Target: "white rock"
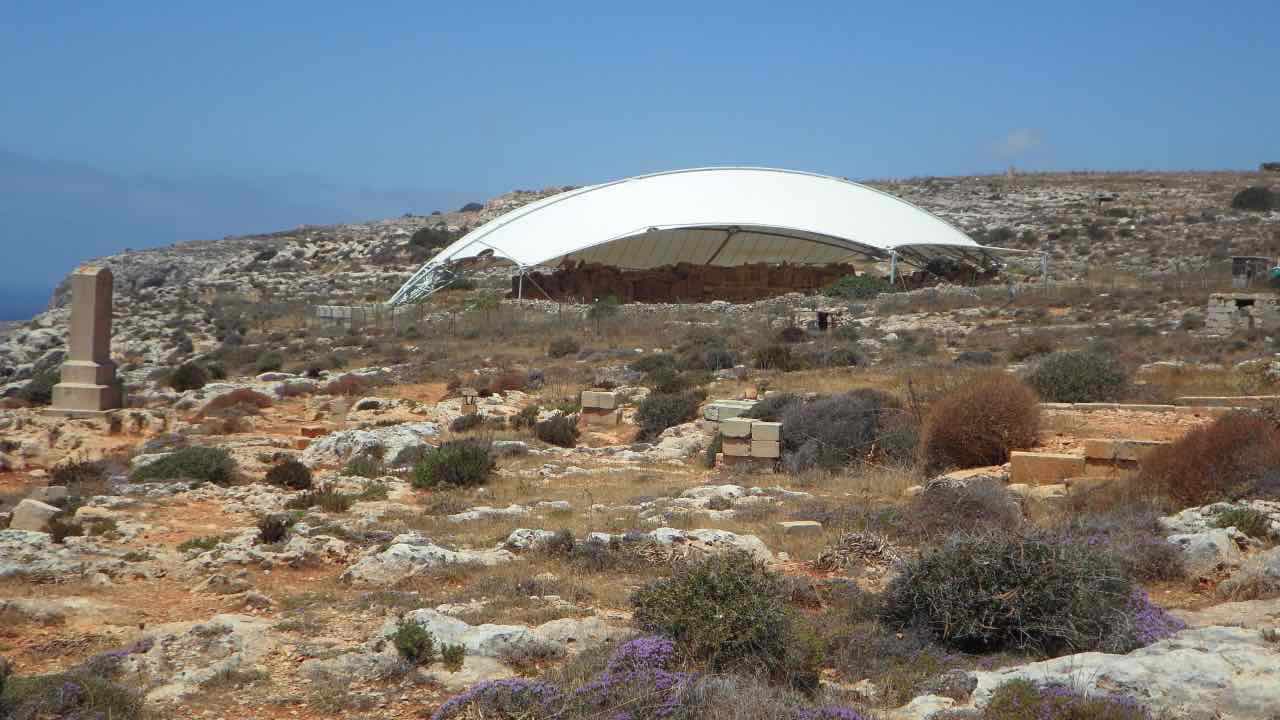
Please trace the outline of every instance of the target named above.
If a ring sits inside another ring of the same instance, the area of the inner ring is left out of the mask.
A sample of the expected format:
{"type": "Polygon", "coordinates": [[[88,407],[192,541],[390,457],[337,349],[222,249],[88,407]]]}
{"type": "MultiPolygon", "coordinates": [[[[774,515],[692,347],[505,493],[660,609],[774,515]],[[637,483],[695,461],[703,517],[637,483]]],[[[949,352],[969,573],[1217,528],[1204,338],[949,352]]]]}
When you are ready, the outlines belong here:
{"type": "Polygon", "coordinates": [[[25,498],[17,504],[12,513],[9,526],[11,530],[42,532],[47,532],[49,520],[60,512],[60,508],[29,498],[25,498]]]}
{"type": "Polygon", "coordinates": [[[1267,641],[1257,629],[1215,626],[1181,631],[1170,638],[1121,656],[1094,652],[1072,655],[992,672],[975,672],[979,684],[973,695],[975,705],[984,706],[997,686],[1014,679],[1069,685],[1084,692],[1117,692],[1131,695],[1157,712],[1169,712],[1176,717],[1195,718],[1229,717],[1235,720],[1269,720],[1280,705],[1280,644],[1267,641]]]}

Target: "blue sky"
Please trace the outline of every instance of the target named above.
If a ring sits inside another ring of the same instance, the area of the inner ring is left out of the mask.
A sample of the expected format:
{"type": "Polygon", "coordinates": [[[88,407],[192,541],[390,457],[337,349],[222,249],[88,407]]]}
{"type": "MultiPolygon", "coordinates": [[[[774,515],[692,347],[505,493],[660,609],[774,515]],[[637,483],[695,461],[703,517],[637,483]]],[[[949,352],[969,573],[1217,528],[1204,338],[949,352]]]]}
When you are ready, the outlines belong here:
{"type": "Polygon", "coordinates": [[[0,151],[66,170],[73,190],[86,173],[173,191],[175,207],[153,209],[94,235],[92,207],[64,232],[63,222],[83,198],[39,191],[60,212],[32,213],[49,225],[6,223],[0,204],[0,245],[20,247],[35,228],[62,250],[55,256],[19,248],[18,263],[30,263],[27,285],[44,288],[82,258],[123,248],[277,228],[245,225],[249,220],[293,225],[390,211],[390,197],[417,198],[403,211],[426,212],[460,197],[480,199],[517,187],[584,183],[670,168],[720,164],[772,165],[864,178],[992,172],[1013,164],[1026,169],[1172,169],[1249,168],[1280,154],[1280,92],[1276,92],[1280,2],[955,3],[647,2],[612,11],[610,3],[65,2],[0,0],[0,151]],[[230,187],[237,189],[192,217],[183,214],[230,187]],[[272,211],[237,213],[237,196],[272,211]]]}

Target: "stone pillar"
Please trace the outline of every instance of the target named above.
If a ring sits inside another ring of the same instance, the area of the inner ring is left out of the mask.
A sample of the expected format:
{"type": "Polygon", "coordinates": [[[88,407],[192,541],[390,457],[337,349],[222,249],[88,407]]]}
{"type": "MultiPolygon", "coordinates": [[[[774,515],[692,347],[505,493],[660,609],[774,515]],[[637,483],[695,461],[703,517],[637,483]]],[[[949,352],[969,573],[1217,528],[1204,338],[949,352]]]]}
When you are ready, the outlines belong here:
{"type": "Polygon", "coordinates": [[[115,380],[115,365],[110,359],[113,277],[108,268],[82,267],[71,275],[72,305],[68,342],[68,354],[61,371],[61,382],[53,387],[51,412],[64,415],[91,415],[121,407],[123,398],[115,380]]]}

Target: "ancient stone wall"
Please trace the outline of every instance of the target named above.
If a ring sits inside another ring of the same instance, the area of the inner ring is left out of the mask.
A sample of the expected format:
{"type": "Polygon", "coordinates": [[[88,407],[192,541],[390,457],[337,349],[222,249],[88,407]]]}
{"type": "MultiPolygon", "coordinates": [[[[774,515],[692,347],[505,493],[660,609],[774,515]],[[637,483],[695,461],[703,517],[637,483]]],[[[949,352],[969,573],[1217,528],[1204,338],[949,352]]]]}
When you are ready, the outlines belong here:
{"type": "MultiPolygon", "coordinates": [[[[626,270],[598,264],[579,264],[560,268],[551,273],[529,273],[525,278],[522,291],[526,299],[576,300],[589,302],[612,295],[622,302],[707,302],[715,300],[747,302],[798,291],[811,291],[832,283],[842,277],[857,272],[851,265],[810,266],[757,264],[729,267],[707,266],[682,263],[650,270],[626,270]]],[[[513,276],[511,298],[519,291],[519,278],[513,276]]]]}

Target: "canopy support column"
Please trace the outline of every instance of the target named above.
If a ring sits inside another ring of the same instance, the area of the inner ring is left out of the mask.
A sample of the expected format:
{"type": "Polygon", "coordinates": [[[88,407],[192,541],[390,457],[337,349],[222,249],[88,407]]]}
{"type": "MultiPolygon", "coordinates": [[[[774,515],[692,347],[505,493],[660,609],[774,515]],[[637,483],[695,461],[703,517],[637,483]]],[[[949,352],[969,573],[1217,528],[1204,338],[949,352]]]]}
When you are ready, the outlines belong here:
{"type": "Polygon", "coordinates": [[[520,301],[523,299],[523,287],[524,277],[525,271],[522,265],[519,270],[518,283],[518,291],[517,300],[520,301]]]}
{"type": "Polygon", "coordinates": [[[890,250],[890,285],[896,284],[897,268],[897,250],[890,250]]]}

